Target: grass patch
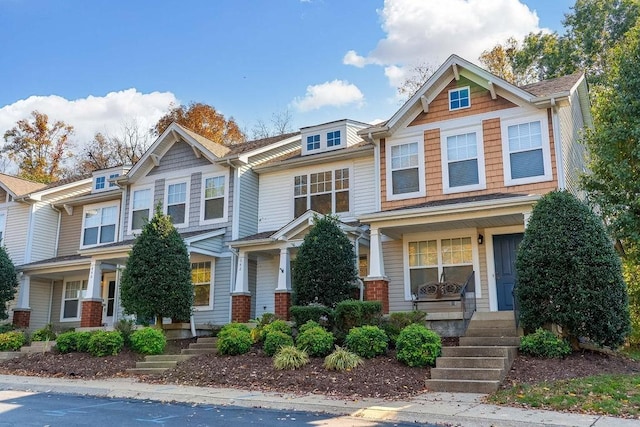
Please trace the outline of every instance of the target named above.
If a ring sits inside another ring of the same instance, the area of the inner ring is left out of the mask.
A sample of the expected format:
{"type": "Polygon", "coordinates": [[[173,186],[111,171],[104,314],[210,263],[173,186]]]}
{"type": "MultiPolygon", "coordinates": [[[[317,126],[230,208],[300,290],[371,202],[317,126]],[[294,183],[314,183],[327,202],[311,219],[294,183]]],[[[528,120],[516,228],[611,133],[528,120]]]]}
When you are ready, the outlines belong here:
{"type": "Polygon", "coordinates": [[[640,361],[640,347],[636,346],[631,346],[627,347],[624,347],[620,352],[625,356],[635,361],[640,361]]]}
{"type": "Polygon", "coordinates": [[[509,389],[499,391],[488,398],[489,403],[502,404],[513,404],[528,407],[564,411],[583,412],[616,416],[627,416],[637,418],[640,414],[640,375],[600,375],[596,376],[551,382],[547,382],[531,385],[527,384],[517,385],[509,389]]]}

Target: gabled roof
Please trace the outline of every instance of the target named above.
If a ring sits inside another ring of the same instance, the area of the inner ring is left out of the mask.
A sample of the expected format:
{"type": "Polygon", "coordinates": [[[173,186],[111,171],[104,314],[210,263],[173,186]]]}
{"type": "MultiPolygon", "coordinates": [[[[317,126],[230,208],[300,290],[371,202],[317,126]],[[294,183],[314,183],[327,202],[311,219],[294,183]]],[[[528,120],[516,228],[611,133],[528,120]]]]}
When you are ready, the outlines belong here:
{"type": "Polygon", "coordinates": [[[1,173],[0,174],[0,185],[15,198],[17,196],[34,192],[47,187],[47,184],[39,183],[27,180],[17,177],[1,173]]]}
{"type": "Polygon", "coordinates": [[[362,136],[368,136],[374,138],[383,138],[390,135],[414,118],[421,112],[428,112],[429,104],[442,92],[452,79],[458,80],[463,77],[468,79],[489,91],[494,99],[499,95],[518,105],[528,104],[538,108],[546,108],[553,105],[563,97],[568,97],[580,84],[584,84],[584,75],[579,73],[522,87],[518,87],[470,62],[456,55],[451,55],[405,104],[387,121],[357,132],[362,136]]]}
{"type": "Polygon", "coordinates": [[[231,146],[227,157],[236,156],[259,149],[293,137],[299,136],[301,132],[297,131],[298,132],[291,132],[276,136],[265,138],[249,141],[231,146]]]}

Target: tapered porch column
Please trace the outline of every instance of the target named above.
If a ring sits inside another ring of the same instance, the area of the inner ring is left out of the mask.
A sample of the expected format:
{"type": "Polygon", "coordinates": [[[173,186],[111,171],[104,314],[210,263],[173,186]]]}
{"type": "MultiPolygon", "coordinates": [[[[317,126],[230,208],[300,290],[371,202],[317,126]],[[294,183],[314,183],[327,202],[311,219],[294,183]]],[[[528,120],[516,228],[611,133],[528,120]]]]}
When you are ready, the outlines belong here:
{"type": "Polygon", "coordinates": [[[17,328],[23,329],[30,327],[30,314],[31,310],[30,305],[30,276],[25,275],[21,275],[20,280],[18,293],[17,306],[13,308],[13,325],[17,328]]]}
{"type": "Polygon", "coordinates": [[[288,248],[282,248],[280,251],[279,267],[278,274],[278,282],[274,297],[275,314],[279,319],[290,320],[290,315],[289,311],[291,304],[291,283],[290,260],[290,256],[288,248]]]}
{"type": "Polygon", "coordinates": [[[244,323],[248,322],[251,316],[251,295],[249,291],[248,276],[248,255],[245,251],[241,249],[238,254],[238,258],[236,280],[233,292],[232,293],[232,309],[231,318],[232,322],[237,322],[244,323]]]}
{"type": "Polygon", "coordinates": [[[382,236],[378,227],[371,227],[370,232],[370,251],[369,274],[364,280],[365,288],[364,299],[368,301],[381,301],[383,309],[383,313],[389,313],[389,301],[388,280],[385,275],[384,268],[384,263],[381,238],[382,236]]]}
{"type": "Polygon", "coordinates": [[[92,260],[91,262],[87,287],[87,290],[82,300],[81,323],[81,327],[97,327],[102,326],[103,303],[101,286],[102,276],[101,261],[92,260]]]}

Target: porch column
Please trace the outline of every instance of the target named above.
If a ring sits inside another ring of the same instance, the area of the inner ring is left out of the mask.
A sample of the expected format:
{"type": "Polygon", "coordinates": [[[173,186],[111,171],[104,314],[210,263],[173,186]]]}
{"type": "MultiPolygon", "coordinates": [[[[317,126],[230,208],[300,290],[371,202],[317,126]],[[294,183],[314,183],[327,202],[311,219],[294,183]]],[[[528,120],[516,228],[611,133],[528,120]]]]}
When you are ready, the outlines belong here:
{"type": "Polygon", "coordinates": [[[274,297],[275,316],[284,320],[290,320],[290,315],[289,311],[291,304],[291,285],[290,262],[290,256],[288,248],[282,248],[280,251],[279,267],[278,274],[278,282],[274,297]]]}
{"type": "Polygon", "coordinates": [[[369,274],[364,280],[364,299],[368,301],[381,301],[384,314],[389,313],[389,299],[388,280],[385,276],[383,255],[381,237],[381,233],[377,227],[372,227],[370,231],[370,251],[369,274]]]}
{"type": "Polygon", "coordinates": [[[28,328],[30,325],[30,311],[31,313],[30,304],[30,276],[21,274],[18,293],[17,306],[13,308],[13,325],[17,328],[28,328]]]}
{"type": "Polygon", "coordinates": [[[91,262],[86,292],[82,300],[81,319],[81,327],[98,327],[102,326],[103,303],[101,286],[102,276],[101,261],[92,260],[91,262]]]}
{"type": "Polygon", "coordinates": [[[532,214],[532,212],[530,211],[523,213],[524,221],[524,227],[526,231],[526,229],[529,221],[532,214]]]}
{"type": "Polygon", "coordinates": [[[248,255],[245,251],[241,249],[238,254],[238,258],[236,280],[233,292],[232,293],[232,309],[231,318],[232,322],[236,322],[245,323],[249,321],[251,313],[251,295],[248,286],[248,255]]]}

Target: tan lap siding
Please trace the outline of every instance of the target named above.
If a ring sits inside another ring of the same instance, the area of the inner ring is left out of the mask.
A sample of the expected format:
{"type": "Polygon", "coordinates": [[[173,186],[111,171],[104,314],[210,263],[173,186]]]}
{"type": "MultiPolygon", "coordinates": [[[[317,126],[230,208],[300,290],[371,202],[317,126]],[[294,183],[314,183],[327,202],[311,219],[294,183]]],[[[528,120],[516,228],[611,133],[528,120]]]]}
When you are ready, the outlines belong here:
{"type": "Polygon", "coordinates": [[[409,311],[413,309],[411,301],[405,301],[404,278],[404,268],[403,255],[402,240],[383,242],[383,256],[385,273],[389,280],[389,308],[390,312],[403,311],[409,311]]]}

